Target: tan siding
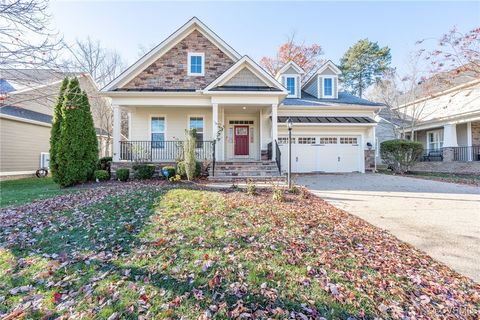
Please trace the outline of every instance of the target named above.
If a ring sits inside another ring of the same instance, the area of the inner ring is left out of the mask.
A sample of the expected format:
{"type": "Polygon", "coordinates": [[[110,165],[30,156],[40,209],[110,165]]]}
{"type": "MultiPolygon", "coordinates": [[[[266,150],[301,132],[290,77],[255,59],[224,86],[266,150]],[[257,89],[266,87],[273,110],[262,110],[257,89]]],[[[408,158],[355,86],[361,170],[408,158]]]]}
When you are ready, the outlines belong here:
{"type": "Polygon", "coordinates": [[[212,115],[211,108],[189,108],[167,107],[146,107],[144,108],[138,107],[131,113],[131,129],[130,140],[135,141],[147,141],[151,140],[150,133],[150,118],[153,116],[166,116],[166,139],[171,140],[175,139],[184,140],[185,132],[187,128],[189,116],[204,116],[204,139],[208,140],[212,139],[212,115]]]}
{"type": "Polygon", "coordinates": [[[246,68],[244,68],[241,70],[234,76],[223,85],[228,86],[268,86],[266,83],[261,80],[254,74],[249,70],[246,68]]]}
{"type": "Polygon", "coordinates": [[[33,171],[38,169],[40,164],[40,152],[49,152],[49,147],[50,127],[43,126],[5,119],[0,119],[0,172],[25,171],[33,171]]]}

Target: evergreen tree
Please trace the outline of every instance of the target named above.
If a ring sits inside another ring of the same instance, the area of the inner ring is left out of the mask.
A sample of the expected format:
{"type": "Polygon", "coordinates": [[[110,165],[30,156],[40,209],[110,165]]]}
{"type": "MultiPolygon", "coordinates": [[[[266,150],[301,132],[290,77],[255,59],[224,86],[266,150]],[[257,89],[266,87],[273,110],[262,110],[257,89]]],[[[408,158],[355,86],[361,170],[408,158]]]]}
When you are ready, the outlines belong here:
{"type": "Polygon", "coordinates": [[[63,187],[85,182],[90,179],[92,179],[98,157],[98,148],[93,121],[87,96],[80,88],[78,79],[73,77],[70,81],[64,96],[62,109],[61,137],[58,146],[57,159],[58,164],[57,175],[57,181],[63,187]]]}
{"type": "Polygon", "coordinates": [[[56,174],[58,167],[57,157],[58,149],[58,144],[60,140],[61,134],[62,111],[62,107],[64,95],[66,89],[68,85],[68,78],[66,78],[62,81],[56,103],[53,108],[53,117],[51,130],[50,143],[50,170],[52,174],[54,181],[58,182],[56,179],[56,174]]]}
{"type": "Polygon", "coordinates": [[[362,97],[364,90],[372,84],[376,80],[380,78],[390,65],[391,59],[390,48],[386,47],[380,48],[378,43],[369,41],[368,39],[362,39],[349,48],[340,61],[340,68],[342,72],[342,76],[341,79],[347,90],[362,97]]]}

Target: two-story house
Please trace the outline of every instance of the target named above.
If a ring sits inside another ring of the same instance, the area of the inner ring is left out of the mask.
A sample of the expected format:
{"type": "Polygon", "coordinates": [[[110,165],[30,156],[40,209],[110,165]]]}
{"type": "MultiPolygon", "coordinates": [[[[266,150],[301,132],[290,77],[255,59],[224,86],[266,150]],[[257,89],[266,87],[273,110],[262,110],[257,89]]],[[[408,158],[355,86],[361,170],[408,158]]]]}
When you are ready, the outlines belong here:
{"type": "Polygon", "coordinates": [[[111,98],[114,112],[113,151],[115,167],[128,166],[132,161],[173,162],[179,155],[179,149],[187,128],[197,128],[197,158],[214,160],[218,166],[232,162],[259,165],[259,170],[253,170],[246,176],[259,172],[262,165],[268,160],[282,172],[286,171],[288,132],[286,121],[289,117],[293,121],[292,172],[363,172],[373,166],[375,137],[375,112],[381,107],[377,104],[339,91],[339,69],[329,60],[310,78],[304,80],[304,70],[293,62],[289,62],[273,77],[248,56],[242,56],[197,18],[193,18],[185,24],[129,68],[102,90],[103,94],[111,98]],[[129,113],[129,130],[128,141],[120,141],[120,114],[122,110],[129,113]]]}

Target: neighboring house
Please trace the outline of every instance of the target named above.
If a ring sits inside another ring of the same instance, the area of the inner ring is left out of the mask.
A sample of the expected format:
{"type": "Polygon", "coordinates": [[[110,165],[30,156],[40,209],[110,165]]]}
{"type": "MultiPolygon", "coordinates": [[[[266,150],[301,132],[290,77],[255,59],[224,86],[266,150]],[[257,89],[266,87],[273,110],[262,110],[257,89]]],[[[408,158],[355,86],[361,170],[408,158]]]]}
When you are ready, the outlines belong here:
{"type": "MultiPolygon", "coordinates": [[[[66,74],[44,70],[0,70],[0,76],[4,84],[8,83],[9,92],[4,91],[1,96],[0,109],[0,177],[30,175],[46,163],[41,164],[41,154],[48,158],[52,113],[52,108],[56,101],[62,79],[66,76],[66,74]]],[[[94,81],[89,75],[77,74],[81,88],[87,92],[91,105],[99,143],[100,156],[111,155],[111,134],[107,130],[111,124],[111,109],[108,99],[98,96],[98,89],[94,81]],[[96,112],[102,108],[107,114],[108,127],[101,116],[102,112],[96,112]]]]}
{"type": "Polygon", "coordinates": [[[339,91],[338,78],[341,71],[329,60],[310,79],[303,79],[304,70],[291,61],[274,77],[247,56],[242,56],[195,17],[188,22],[130,67],[102,90],[103,94],[111,99],[114,112],[113,138],[114,150],[113,154],[115,167],[129,166],[131,162],[140,160],[160,163],[176,161],[181,151],[179,140],[183,140],[187,128],[197,128],[197,148],[197,158],[213,160],[220,165],[241,162],[259,163],[257,169],[261,171],[261,161],[276,161],[282,171],[286,170],[288,133],[286,121],[290,117],[293,122],[292,168],[293,172],[361,172],[373,168],[375,135],[374,115],[381,105],[339,91]],[[120,132],[120,111],[129,112],[129,141],[121,141],[120,132]]]}
{"type": "Polygon", "coordinates": [[[399,111],[410,117],[414,114],[414,139],[424,144],[425,156],[421,159],[429,162],[444,162],[442,163],[422,164],[418,166],[430,171],[454,171],[468,173],[480,173],[480,78],[452,87],[448,89],[398,107],[399,111]]]}

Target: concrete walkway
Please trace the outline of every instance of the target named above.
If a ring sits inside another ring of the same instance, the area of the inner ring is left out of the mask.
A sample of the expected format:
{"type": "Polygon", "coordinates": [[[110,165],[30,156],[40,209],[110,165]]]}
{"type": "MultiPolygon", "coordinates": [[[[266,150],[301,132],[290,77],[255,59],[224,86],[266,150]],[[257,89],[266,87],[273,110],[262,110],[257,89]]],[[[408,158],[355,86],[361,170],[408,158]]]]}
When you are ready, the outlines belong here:
{"type": "Polygon", "coordinates": [[[297,184],[304,185],[317,195],[336,206],[358,216],[372,224],[389,231],[400,239],[411,244],[427,253],[432,257],[446,264],[458,272],[470,277],[480,283],[480,188],[456,184],[404,177],[375,174],[333,174],[331,175],[320,175],[300,176],[295,179],[297,184]]]}

